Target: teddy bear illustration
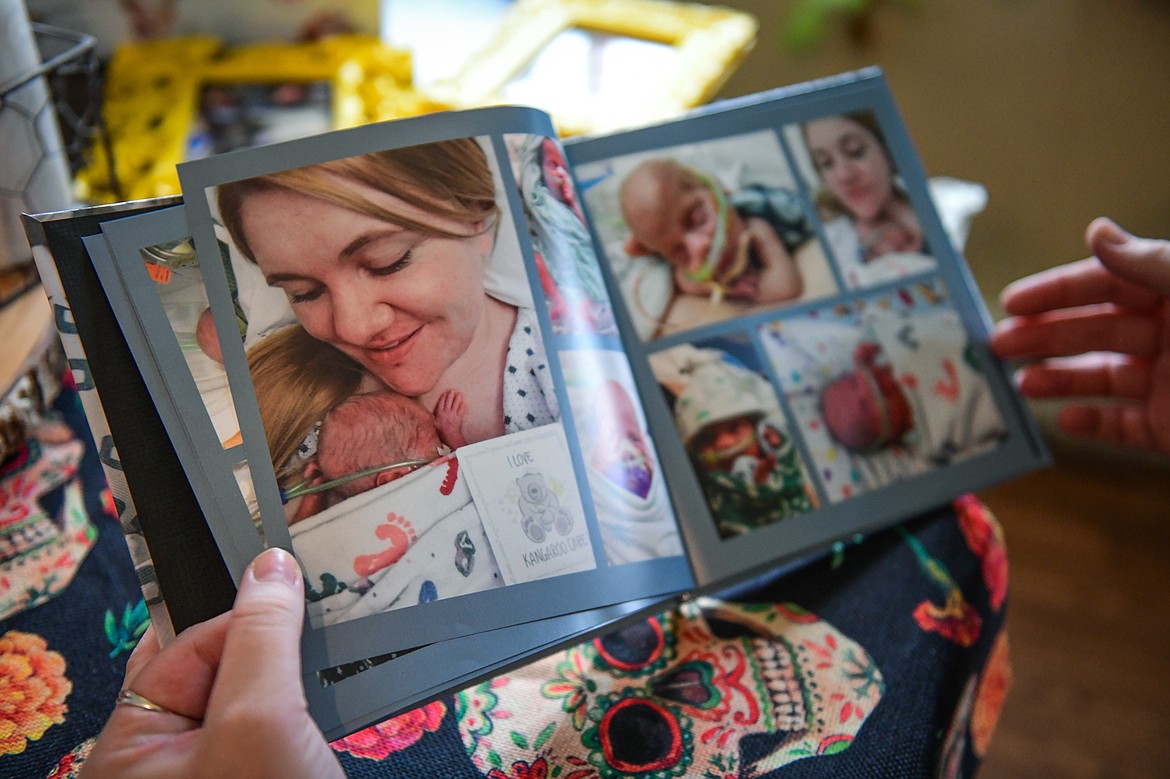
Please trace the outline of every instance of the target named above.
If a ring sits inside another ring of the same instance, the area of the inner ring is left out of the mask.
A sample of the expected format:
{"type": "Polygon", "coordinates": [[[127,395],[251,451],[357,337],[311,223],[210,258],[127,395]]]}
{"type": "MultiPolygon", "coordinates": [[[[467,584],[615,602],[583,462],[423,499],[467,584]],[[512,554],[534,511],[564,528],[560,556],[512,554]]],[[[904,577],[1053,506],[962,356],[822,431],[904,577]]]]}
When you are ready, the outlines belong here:
{"type": "Polygon", "coordinates": [[[560,504],[558,499],[548,486],[542,473],[527,472],[515,480],[521,492],[518,504],[521,514],[521,523],[524,533],[535,543],[543,542],[549,531],[555,529],[557,533],[563,536],[568,535],[573,526],[573,518],[560,504]]]}

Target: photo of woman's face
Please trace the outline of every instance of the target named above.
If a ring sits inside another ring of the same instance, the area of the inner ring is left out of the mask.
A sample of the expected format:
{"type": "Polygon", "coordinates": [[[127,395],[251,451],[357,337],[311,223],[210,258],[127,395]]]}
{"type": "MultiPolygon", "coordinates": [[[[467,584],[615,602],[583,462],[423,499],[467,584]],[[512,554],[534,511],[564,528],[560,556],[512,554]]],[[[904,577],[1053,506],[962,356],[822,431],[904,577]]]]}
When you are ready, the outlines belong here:
{"type": "Polygon", "coordinates": [[[336,347],[393,390],[413,398],[433,389],[445,371],[468,347],[484,314],[483,266],[491,249],[492,235],[484,226],[430,214],[391,195],[354,182],[344,182],[354,193],[386,211],[465,237],[450,238],[423,233],[304,194],[282,189],[255,192],[242,207],[242,226],[257,263],[269,285],[283,289],[299,322],[311,336],[336,347]]]}
{"type": "Polygon", "coordinates": [[[879,140],[868,128],[844,116],[835,116],[810,122],[806,125],[805,133],[813,163],[827,188],[857,220],[871,220],[881,215],[893,196],[892,181],[892,170],[888,157],[879,140]]]}

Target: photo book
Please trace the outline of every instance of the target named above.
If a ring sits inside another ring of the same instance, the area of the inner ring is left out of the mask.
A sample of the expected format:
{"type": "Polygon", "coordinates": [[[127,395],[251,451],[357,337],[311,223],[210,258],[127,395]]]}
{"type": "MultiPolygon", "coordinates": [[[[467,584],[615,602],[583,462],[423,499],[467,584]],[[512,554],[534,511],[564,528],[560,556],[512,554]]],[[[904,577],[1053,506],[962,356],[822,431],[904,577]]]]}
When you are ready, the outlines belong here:
{"type": "Polygon", "coordinates": [[[333,739],[627,620],[800,561],[1048,462],[1037,427],[988,347],[989,318],[931,190],[882,74],[872,69],[709,106],[668,124],[563,141],[540,110],[510,106],[425,115],[195,159],[179,165],[183,196],[26,217],[27,231],[156,625],[165,636],[228,609],[246,564],[268,545],[292,550],[305,572],[304,683],[312,715],[333,739]]]}

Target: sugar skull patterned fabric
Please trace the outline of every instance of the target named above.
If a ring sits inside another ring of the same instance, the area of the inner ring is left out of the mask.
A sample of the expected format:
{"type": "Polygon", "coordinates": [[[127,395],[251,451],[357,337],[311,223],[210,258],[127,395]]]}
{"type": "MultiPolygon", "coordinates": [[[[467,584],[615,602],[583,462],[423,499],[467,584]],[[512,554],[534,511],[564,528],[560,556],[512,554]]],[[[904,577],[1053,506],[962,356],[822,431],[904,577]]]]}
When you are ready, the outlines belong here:
{"type": "Polygon", "coordinates": [[[573,648],[458,694],[456,700],[460,733],[475,765],[492,777],[494,766],[540,767],[538,775],[610,778],[632,776],[660,779],[685,776],[757,776],[790,762],[846,749],[881,699],[884,682],[880,671],[862,647],[814,615],[785,604],[751,607],[703,599],[573,648]],[[740,741],[752,734],[769,734],[771,749],[741,766],[740,741]]]}

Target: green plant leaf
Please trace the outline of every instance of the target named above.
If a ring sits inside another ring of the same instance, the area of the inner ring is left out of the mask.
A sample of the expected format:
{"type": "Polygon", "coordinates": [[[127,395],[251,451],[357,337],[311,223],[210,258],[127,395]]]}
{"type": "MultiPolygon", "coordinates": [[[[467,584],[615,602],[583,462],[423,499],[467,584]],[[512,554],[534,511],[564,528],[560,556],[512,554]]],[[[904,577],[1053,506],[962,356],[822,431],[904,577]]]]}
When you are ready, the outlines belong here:
{"type": "Polygon", "coordinates": [[[787,43],[796,52],[805,51],[821,41],[825,36],[830,18],[835,15],[854,16],[867,12],[875,0],[802,0],[793,7],[784,30],[784,36],[787,43]]]}

